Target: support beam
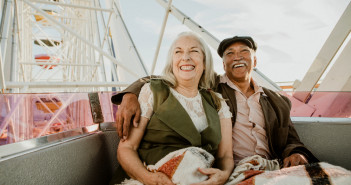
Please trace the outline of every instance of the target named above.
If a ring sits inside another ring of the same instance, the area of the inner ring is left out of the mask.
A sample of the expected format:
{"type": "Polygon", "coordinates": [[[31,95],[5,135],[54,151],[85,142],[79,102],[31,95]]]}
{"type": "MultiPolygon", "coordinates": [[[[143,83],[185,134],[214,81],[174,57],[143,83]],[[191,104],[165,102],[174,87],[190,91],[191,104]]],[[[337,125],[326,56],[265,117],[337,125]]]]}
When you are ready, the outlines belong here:
{"type": "Polygon", "coordinates": [[[141,76],[133,71],[135,70],[130,69],[125,65],[120,62],[115,58],[106,52],[98,46],[97,46],[93,44],[88,40],[87,40],[81,36],[73,30],[64,25],[58,21],[56,20],[48,14],[27,0],[23,0],[23,2],[24,2],[31,7],[36,10],[43,16],[53,23],[54,24],[68,32],[73,35],[78,39],[88,45],[95,49],[95,50],[99,52],[106,57],[112,62],[115,63],[127,71],[131,74],[138,78],[141,76]]]}
{"type": "MultiPolygon", "coordinates": [[[[81,66],[96,67],[102,65],[100,64],[83,64],[67,63],[61,63],[45,62],[21,62],[18,64],[29,65],[35,65],[37,66],[42,65],[40,66],[45,65],[49,65],[49,67],[52,66],[57,66],[61,65],[66,66],[81,66]]],[[[38,61],[40,61],[39,59],[38,61]]]]}
{"type": "Polygon", "coordinates": [[[39,3],[44,4],[54,5],[61,6],[76,8],[86,9],[91,10],[101,11],[108,12],[112,12],[114,11],[110,9],[98,8],[87,6],[77,5],[65,3],[55,2],[48,1],[36,0],[31,0],[31,2],[39,3]]]}
{"type": "Polygon", "coordinates": [[[131,84],[128,82],[6,82],[7,86],[8,89],[13,88],[21,88],[25,87],[32,88],[68,88],[87,87],[126,87],[131,84]]]}
{"type": "Polygon", "coordinates": [[[350,65],[351,59],[351,40],[349,40],[349,41],[344,48],[342,52],[337,59],[332,67],[327,74],[318,88],[317,91],[346,91],[350,92],[351,90],[351,63],[350,65]]]}
{"type": "MultiPolygon", "coordinates": [[[[220,41],[205,29],[189,17],[179,10],[173,5],[171,7],[170,13],[178,19],[179,21],[190,29],[198,34],[215,50],[218,48],[220,41]]],[[[253,78],[257,81],[259,81],[265,84],[264,87],[271,89],[275,91],[279,91],[282,89],[278,86],[266,76],[257,69],[256,68],[253,72],[253,78]]],[[[168,8],[168,2],[165,0],[156,0],[158,3],[166,9],[168,8]]]]}
{"type": "Polygon", "coordinates": [[[0,51],[0,72],[1,88],[3,92],[6,88],[5,78],[4,73],[4,69],[3,71],[4,67],[2,57],[1,48],[0,51]]]}
{"type": "Polygon", "coordinates": [[[170,9],[172,2],[172,0],[169,0],[167,7],[165,11],[165,14],[162,26],[160,33],[160,34],[157,47],[156,49],[154,58],[151,71],[151,74],[154,74],[154,71],[158,56],[159,52],[163,37],[164,33],[168,18],[169,12],[172,10],[170,9]]]}
{"type": "Polygon", "coordinates": [[[7,60],[10,56],[7,55],[8,51],[8,43],[9,39],[11,36],[11,28],[12,20],[14,15],[13,8],[13,4],[12,0],[5,0],[3,5],[4,5],[3,9],[1,9],[2,13],[1,11],[2,16],[0,22],[0,50],[2,51],[3,57],[3,62],[7,61],[7,60]]]}
{"type": "Polygon", "coordinates": [[[126,25],[123,19],[122,13],[121,13],[118,1],[116,0],[106,0],[107,7],[112,5],[111,9],[113,9],[114,13],[111,18],[110,29],[114,52],[121,61],[125,62],[125,64],[133,68],[133,72],[138,74],[138,77],[136,78],[132,76],[128,73],[117,66],[118,79],[122,81],[127,81],[131,83],[141,77],[149,75],[149,72],[143,62],[135,45],[126,25]]]}
{"type": "Polygon", "coordinates": [[[301,84],[296,88],[294,96],[296,98],[305,103],[313,89],[319,80],[336,54],[346,38],[350,32],[351,28],[351,1],[339,20],[329,36],[306,74],[301,82],[301,84]]]}
{"type": "MultiPolygon", "coordinates": [[[[217,49],[219,45],[220,41],[210,33],[202,27],[189,17],[172,5],[170,13],[178,19],[181,23],[185,25],[198,34],[202,36],[201,37],[214,49],[217,50],[217,49]]],[[[168,2],[164,0],[156,0],[158,3],[166,9],[168,8],[168,2]]]]}

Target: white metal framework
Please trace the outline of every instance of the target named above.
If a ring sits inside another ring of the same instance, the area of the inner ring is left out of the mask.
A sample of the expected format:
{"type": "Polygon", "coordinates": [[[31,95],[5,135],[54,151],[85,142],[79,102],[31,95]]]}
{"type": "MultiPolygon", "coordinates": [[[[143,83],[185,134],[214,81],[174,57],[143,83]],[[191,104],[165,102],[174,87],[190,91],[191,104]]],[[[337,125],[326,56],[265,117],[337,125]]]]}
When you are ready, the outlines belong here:
{"type": "MultiPolygon", "coordinates": [[[[118,0],[1,0],[0,5],[0,42],[0,83],[2,92],[19,93],[69,92],[114,91],[114,87],[124,87],[139,78],[149,74],[140,56],[124,22],[118,0]]],[[[7,131],[10,143],[34,137],[32,129],[37,129],[37,136],[42,136],[48,133],[52,127],[58,124],[67,130],[73,128],[85,126],[93,121],[88,120],[90,110],[87,95],[69,93],[63,94],[41,94],[5,94],[0,97],[0,110],[2,114],[0,118],[0,137],[7,131]],[[38,116],[42,121],[34,120],[38,116]]],[[[293,104],[303,104],[308,110],[315,111],[315,107],[324,107],[315,112],[322,115],[334,104],[342,102],[346,108],[350,99],[344,98],[344,94],[337,94],[330,96],[328,102],[320,101],[316,93],[313,97],[311,92],[338,51],[344,45],[343,50],[319,87],[318,91],[351,91],[351,67],[350,63],[351,51],[350,37],[351,25],[351,3],[347,8],[319,53],[307,74],[294,94],[293,104]]],[[[165,15],[151,71],[153,73],[166,24],[168,15],[172,15],[191,30],[199,34],[213,49],[217,49],[220,41],[196,22],[173,6],[171,0],[156,0],[165,10],[165,15]]],[[[274,90],[282,89],[255,68],[253,78],[261,85],[274,90]]],[[[105,96],[104,100],[106,104],[105,110],[111,115],[108,120],[113,121],[113,108],[110,101],[111,94],[101,92],[100,97],[105,96]]],[[[306,112],[307,109],[299,109],[306,112]]]]}
{"type": "Polygon", "coordinates": [[[334,70],[329,71],[327,76],[318,89],[321,91],[351,91],[351,79],[350,81],[351,76],[350,53],[349,54],[350,46],[350,40],[347,40],[351,32],[351,2],[347,7],[324,44],[314,61],[305,75],[300,85],[296,89],[295,91],[300,91],[293,96],[303,102],[307,100],[313,90],[315,86],[327,69],[338,52],[343,52],[337,60],[333,66],[334,70]],[[344,48],[340,47],[344,44],[345,46],[344,48]],[[343,70],[346,73],[342,73],[343,70]]]}
{"type": "Polygon", "coordinates": [[[146,69],[138,54],[121,17],[119,7],[119,1],[81,0],[56,0],[52,1],[46,0],[5,0],[2,31],[2,53],[1,62],[4,67],[2,82],[2,89],[11,89],[11,92],[38,92],[63,91],[67,92],[76,91],[95,91],[112,90],[107,87],[124,86],[140,77],[148,74],[146,69]],[[124,55],[133,56],[126,59],[124,55]]]}
{"type": "MultiPolygon", "coordinates": [[[[119,0],[30,0],[5,0],[3,4],[2,29],[1,35],[2,55],[0,74],[2,89],[8,92],[46,92],[99,91],[114,90],[110,87],[125,86],[140,77],[148,75],[149,73],[142,61],[125,24],[119,6],[119,0]]],[[[162,28],[166,25],[168,13],[174,15],[180,22],[199,34],[215,49],[220,41],[187,16],[171,5],[172,1],[156,0],[167,11],[162,28]]],[[[281,89],[273,83],[261,73],[255,71],[254,78],[262,84],[276,90],[281,89]]],[[[163,29],[160,34],[159,46],[162,41],[163,29]]],[[[157,60],[157,50],[154,58],[157,60]]],[[[155,62],[151,70],[154,71],[155,62]]]]}

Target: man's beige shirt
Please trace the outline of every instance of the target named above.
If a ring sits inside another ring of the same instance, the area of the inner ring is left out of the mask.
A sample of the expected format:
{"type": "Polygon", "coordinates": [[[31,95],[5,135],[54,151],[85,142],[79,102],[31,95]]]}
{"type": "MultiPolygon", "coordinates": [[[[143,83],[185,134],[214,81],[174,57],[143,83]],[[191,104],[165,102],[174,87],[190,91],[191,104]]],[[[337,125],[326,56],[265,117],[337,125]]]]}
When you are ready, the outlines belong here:
{"type": "Polygon", "coordinates": [[[220,83],[227,83],[228,86],[232,88],[235,93],[237,102],[237,115],[235,124],[232,131],[233,144],[234,160],[236,165],[240,160],[246,157],[254,155],[259,155],[265,158],[270,159],[270,155],[266,133],[265,128],[265,124],[263,112],[259,101],[261,94],[265,95],[262,87],[255,82],[251,79],[254,86],[254,94],[247,98],[234,83],[233,84],[225,74],[220,77],[220,83]]]}

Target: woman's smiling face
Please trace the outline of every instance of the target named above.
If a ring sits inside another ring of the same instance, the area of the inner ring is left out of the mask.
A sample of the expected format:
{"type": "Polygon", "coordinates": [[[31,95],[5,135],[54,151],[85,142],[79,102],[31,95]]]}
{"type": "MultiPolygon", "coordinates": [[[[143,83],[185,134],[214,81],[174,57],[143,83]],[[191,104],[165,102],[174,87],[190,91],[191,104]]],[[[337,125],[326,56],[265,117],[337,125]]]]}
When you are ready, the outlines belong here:
{"type": "Polygon", "coordinates": [[[178,39],[175,43],[174,47],[172,61],[173,59],[173,73],[176,78],[178,83],[181,83],[187,81],[192,81],[198,84],[201,77],[204,71],[204,55],[199,42],[194,38],[190,36],[183,36],[178,39]]]}

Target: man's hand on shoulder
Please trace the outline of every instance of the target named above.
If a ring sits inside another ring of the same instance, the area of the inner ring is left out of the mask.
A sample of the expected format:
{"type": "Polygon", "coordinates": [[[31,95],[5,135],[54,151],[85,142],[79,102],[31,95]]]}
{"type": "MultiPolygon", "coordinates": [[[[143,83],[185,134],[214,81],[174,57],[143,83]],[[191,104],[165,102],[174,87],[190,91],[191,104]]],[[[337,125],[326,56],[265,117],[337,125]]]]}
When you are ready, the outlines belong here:
{"type": "Polygon", "coordinates": [[[294,166],[307,164],[308,162],[305,156],[301,154],[297,153],[295,153],[291,155],[290,156],[285,158],[283,162],[284,162],[283,167],[283,168],[287,167],[291,167],[294,166]]]}
{"type": "Polygon", "coordinates": [[[127,139],[131,122],[132,118],[134,127],[138,127],[139,122],[140,120],[140,116],[141,112],[140,107],[137,96],[134,94],[130,93],[126,93],[123,97],[121,104],[120,104],[116,113],[116,123],[118,136],[123,140],[127,139]]]}

